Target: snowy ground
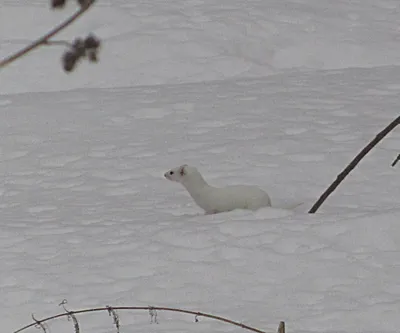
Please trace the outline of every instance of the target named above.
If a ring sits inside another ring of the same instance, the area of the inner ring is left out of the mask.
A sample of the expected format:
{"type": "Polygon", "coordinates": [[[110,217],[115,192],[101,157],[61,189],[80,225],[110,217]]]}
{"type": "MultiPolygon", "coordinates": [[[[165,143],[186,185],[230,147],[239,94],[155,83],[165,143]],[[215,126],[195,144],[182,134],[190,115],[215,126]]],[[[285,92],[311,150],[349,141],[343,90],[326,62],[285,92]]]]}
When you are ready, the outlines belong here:
{"type": "MultiPolygon", "coordinates": [[[[121,1],[100,1],[95,9],[64,34],[65,38],[92,31],[103,38],[102,63],[95,65],[82,64],[77,72],[67,76],[61,72],[58,59],[62,49],[41,49],[0,72],[1,156],[0,294],[2,331],[11,332],[31,322],[31,312],[39,319],[61,312],[58,304],[66,297],[70,309],[110,305],[171,306],[221,315],[274,333],[280,320],[286,320],[288,332],[304,333],[311,332],[398,332],[400,296],[400,169],[389,165],[399,153],[400,132],[398,128],[378,146],[334,193],[315,216],[305,213],[341,170],[370,139],[399,114],[400,82],[399,5],[397,0],[331,1],[327,0],[267,1],[121,1]],[[301,202],[305,203],[294,211],[274,208],[251,212],[239,211],[205,217],[180,186],[162,178],[164,171],[183,163],[196,164],[210,183],[217,185],[241,183],[257,184],[267,190],[276,206],[301,202]]],[[[0,58],[8,54],[45,31],[74,9],[72,3],[66,12],[48,13],[45,0],[29,1],[3,1],[0,5],[0,58]]],[[[159,312],[159,325],[150,325],[147,313],[120,313],[123,332],[244,332],[239,328],[204,319],[195,324],[192,317],[159,312]]],[[[83,332],[111,332],[111,322],[105,313],[79,316],[83,332]]],[[[64,319],[49,324],[53,332],[72,332],[72,324],[64,319]]]]}

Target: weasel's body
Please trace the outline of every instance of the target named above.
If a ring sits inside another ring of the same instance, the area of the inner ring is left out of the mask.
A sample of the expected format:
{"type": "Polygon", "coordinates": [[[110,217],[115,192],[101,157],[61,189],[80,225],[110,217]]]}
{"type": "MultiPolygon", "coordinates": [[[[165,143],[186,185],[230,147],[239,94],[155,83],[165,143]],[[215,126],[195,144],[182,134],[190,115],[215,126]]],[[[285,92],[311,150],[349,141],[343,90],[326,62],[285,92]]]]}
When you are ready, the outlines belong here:
{"type": "Polygon", "coordinates": [[[231,211],[237,209],[243,209],[256,210],[262,207],[267,207],[271,206],[271,200],[267,193],[256,186],[246,185],[236,185],[219,188],[208,185],[198,170],[194,167],[186,165],[181,166],[170,170],[164,174],[167,179],[181,183],[189,193],[198,206],[199,206],[208,214],[213,214],[231,211]]]}

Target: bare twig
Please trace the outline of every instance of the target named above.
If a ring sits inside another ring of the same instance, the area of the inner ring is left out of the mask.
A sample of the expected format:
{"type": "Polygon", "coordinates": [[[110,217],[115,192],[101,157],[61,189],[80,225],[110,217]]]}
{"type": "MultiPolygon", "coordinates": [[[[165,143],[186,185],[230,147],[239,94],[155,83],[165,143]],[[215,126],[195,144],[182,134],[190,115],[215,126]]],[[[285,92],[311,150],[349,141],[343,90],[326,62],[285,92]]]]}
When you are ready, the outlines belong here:
{"type": "Polygon", "coordinates": [[[48,43],[49,39],[53,37],[67,27],[86,12],[90,7],[94,4],[95,0],[89,0],[84,2],[83,2],[79,10],[59,25],[54,28],[46,34],[19,51],[0,61],[0,69],[8,65],[37,48],[48,43]]]}
{"type": "Polygon", "coordinates": [[[391,166],[393,167],[398,163],[396,162],[400,161],[400,154],[399,154],[392,164],[391,166]]]}
{"type": "MultiPolygon", "coordinates": [[[[135,310],[154,311],[164,311],[175,312],[193,315],[197,317],[203,317],[212,319],[220,321],[237,326],[250,331],[258,333],[267,333],[264,331],[223,317],[201,312],[199,312],[188,310],[176,308],[162,307],[156,307],[152,306],[142,307],[138,306],[136,307],[112,307],[112,309],[120,311],[125,310],[131,311],[135,310]]],[[[42,323],[58,318],[67,316],[93,312],[105,311],[109,311],[109,307],[104,307],[100,308],[96,308],[74,311],[70,311],[67,313],[63,313],[46,318],[39,321],[42,323]]],[[[13,332],[14,333],[18,333],[36,325],[38,323],[34,322],[13,332]]]]}
{"type": "Polygon", "coordinates": [[[329,196],[338,186],[345,178],[357,165],[369,152],[372,149],[389,133],[398,125],[400,124],[400,116],[399,116],[389,124],[386,128],[376,135],[376,136],[368,145],[363,148],[360,152],[341,173],[337,177],[335,181],[331,184],[312,207],[309,211],[310,214],[315,213],[318,209],[329,196]]]}

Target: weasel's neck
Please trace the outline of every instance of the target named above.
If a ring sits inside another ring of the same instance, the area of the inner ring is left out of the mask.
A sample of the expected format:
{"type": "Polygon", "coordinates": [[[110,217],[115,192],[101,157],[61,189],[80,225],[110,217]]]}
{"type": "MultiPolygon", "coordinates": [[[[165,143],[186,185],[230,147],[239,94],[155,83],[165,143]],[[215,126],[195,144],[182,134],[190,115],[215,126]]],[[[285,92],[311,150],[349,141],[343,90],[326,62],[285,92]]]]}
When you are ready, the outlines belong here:
{"type": "Polygon", "coordinates": [[[206,181],[204,179],[200,173],[193,173],[182,182],[182,185],[186,188],[189,193],[195,193],[202,189],[209,187],[210,187],[206,181]]]}

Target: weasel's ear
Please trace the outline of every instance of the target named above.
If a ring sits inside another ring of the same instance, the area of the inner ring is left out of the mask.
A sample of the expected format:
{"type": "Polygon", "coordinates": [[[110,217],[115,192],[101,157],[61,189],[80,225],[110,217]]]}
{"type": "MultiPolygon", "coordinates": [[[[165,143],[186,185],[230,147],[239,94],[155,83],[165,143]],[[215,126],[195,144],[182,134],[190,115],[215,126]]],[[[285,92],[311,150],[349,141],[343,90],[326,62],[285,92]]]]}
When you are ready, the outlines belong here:
{"type": "Polygon", "coordinates": [[[183,176],[187,174],[186,169],[186,167],[189,165],[185,164],[181,166],[179,170],[180,175],[183,176]]]}

